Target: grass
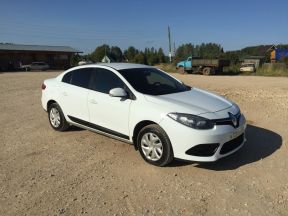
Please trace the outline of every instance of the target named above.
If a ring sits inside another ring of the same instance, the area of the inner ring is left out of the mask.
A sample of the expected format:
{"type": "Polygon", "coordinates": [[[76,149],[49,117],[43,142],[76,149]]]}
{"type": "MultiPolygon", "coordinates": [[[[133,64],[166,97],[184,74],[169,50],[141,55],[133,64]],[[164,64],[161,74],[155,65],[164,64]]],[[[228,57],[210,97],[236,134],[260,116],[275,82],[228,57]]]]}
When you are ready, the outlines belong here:
{"type": "Polygon", "coordinates": [[[258,68],[255,75],[264,76],[283,76],[288,77],[288,69],[286,65],[285,64],[277,63],[275,64],[264,64],[262,67],[258,68]]]}

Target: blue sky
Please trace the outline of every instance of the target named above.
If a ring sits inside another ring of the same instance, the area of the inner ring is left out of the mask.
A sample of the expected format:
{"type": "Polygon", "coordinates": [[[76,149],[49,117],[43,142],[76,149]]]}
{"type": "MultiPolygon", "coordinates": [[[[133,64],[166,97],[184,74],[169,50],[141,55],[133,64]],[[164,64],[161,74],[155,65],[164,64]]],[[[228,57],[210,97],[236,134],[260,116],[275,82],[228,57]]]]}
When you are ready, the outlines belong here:
{"type": "Polygon", "coordinates": [[[162,47],[167,54],[168,49],[167,26],[170,25],[173,42],[178,46],[184,43],[198,44],[202,43],[213,42],[221,44],[225,51],[240,49],[250,45],[288,43],[288,0],[282,0],[217,0],[177,0],[172,1],[166,0],[109,0],[95,1],[39,0],[32,1],[0,0],[0,42],[5,42],[25,44],[58,45],[67,45],[88,53],[104,43],[125,49],[130,45],[140,49],[147,47],[162,47]]]}

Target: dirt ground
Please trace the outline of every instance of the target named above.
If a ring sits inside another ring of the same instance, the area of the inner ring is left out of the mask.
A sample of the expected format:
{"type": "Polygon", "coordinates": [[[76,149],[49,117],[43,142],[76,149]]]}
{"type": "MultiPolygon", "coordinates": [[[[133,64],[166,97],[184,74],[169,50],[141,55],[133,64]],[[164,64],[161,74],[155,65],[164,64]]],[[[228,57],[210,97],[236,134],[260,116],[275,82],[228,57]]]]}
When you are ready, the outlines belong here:
{"type": "Polygon", "coordinates": [[[287,150],[288,128],[288,78],[276,78],[245,76],[228,76],[174,75],[188,84],[215,92],[234,100],[238,104],[248,120],[247,136],[248,142],[240,151],[215,163],[195,163],[173,162],[170,167],[160,168],[146,164],[131,145],[84,130],[74,128],[67,132],[56,132],[50,127],[47,117],[40,104],[41,91],[40,87],[44,79],[56,76],[59,72],[24,72],[20,73],[4,73],[0,74],[0,182],[0,216],[25,215],[133,215],[262,215],[288,215],[288,159],[287,150]]]}

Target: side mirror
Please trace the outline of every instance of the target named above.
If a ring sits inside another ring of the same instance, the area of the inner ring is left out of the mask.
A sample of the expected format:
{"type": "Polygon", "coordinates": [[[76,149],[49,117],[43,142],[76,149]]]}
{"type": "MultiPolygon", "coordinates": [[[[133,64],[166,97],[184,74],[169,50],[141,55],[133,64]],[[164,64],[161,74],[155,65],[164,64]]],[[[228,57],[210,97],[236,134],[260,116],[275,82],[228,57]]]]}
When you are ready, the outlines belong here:
{"type": "Polygon", "coordinates": [[[122,88],[114,88],[109,91],[109,95],[113,97],[127,97],[127,92],[122,88]]]}

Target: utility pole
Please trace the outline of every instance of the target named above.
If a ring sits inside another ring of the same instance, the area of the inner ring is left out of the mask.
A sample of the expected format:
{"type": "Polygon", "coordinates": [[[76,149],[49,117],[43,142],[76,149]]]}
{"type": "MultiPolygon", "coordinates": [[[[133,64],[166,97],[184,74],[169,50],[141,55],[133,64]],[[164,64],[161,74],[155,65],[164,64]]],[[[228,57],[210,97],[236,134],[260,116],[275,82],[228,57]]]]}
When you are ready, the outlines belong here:
{"type": "Polygon", "coordinates": [[[168,27],[168,33],[169,47],[169,58],[170,64],[172,61],[172,56],[171,43],[170,29],[169,25],[168,27]]]}
{"type": "Polygon", "coordinates": [[[176,55],[176,46],[174,41],[174,43],[173,55],[174,59],[176,55]]]}

